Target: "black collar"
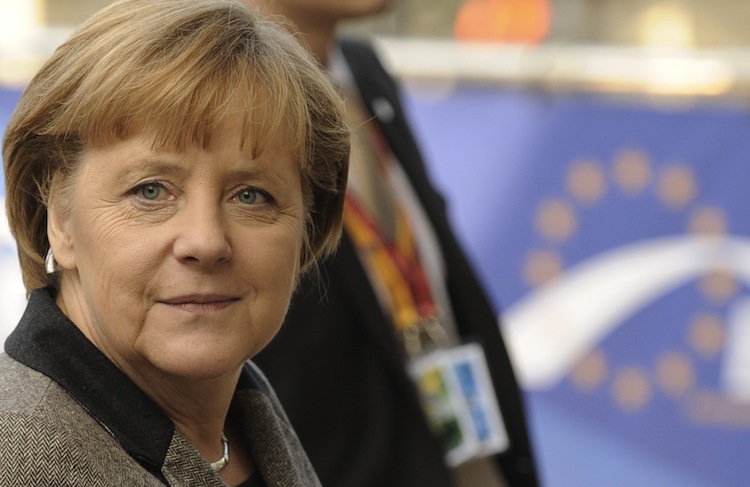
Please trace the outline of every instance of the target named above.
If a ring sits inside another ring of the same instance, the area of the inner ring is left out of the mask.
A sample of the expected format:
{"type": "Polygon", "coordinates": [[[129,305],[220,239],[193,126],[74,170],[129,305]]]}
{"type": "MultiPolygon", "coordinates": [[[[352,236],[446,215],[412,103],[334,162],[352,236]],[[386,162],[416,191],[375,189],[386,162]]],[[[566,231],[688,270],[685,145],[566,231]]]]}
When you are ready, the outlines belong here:
{"type": "Polygon", "coordinates": [[[49,289],[35,290],[31,295],[26,309],[18,325],[5,342],[5,352],[16,360],[49,377],[59,384],[117,439],[126,452],[141,463],[145,468],[160,477],[160,471],[173,435],[175,426],[168,416],[118,368],[87,339],[80,331],[58,308],[49,289]]]}

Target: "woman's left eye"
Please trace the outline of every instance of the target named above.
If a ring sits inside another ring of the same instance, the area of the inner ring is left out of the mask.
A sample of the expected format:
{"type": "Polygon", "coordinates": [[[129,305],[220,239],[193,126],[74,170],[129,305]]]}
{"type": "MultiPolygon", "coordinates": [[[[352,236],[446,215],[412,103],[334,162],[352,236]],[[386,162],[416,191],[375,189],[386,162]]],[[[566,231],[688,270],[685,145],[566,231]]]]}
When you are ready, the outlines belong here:
{"type": "Polygon", "coordinates": [[[144,200],[151,201],[155,201],[163,199],[168,196],[168,194],[163,184],[159,182],[146,182],[134,188],[131,192],[144,200]]]}
{"type": "Polygon", "coordinates": [[[152,200],[156,200],[159,196],[161,192],[162,188],[155,184],[147,184],[139,187],[139,192],[145,199],[152,200]]]}
{"type": "Polygon", "coordinates": [[[237,193],[235,197],[240,203],[249,205],[253,204],[266,203],[269,199],[265,193],[259,190],[251,188],[245,188],[237,193]]]}

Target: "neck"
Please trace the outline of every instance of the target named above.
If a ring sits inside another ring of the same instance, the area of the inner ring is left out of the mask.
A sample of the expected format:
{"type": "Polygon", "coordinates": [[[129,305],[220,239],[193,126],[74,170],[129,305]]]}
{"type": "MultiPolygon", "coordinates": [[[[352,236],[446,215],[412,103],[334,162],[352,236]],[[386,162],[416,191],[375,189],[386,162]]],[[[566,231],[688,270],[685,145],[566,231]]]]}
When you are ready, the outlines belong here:
{"type": "Polygon", "coordinates": [[[329,61],[328,56],[331,48],[335,42],[336,34],[335,25],[325,26],[311,26],[304,28],[299,22],[295,22],[300,28],[300,32],[302,33],[308,48],[321,65],[327,68],[329,61]]]}
{"type": "MultiPolygon", "coordinates": [[[[222,436],[228,433],[227,420],[229,405],[229,401],[223,399],[217,400],[214,396],[213,400],[180,400],[172,395],[169,405],[157,398],[157,401],[165,410],[177,427],[204,459],[210,463],[215,461],[222,457],[224,450],[222,436]]],[[[207,390],[197,397],[213,397],[213,391],[207,390]]],[[[226,473],[223,468],[222,475],[226,473]]]]}
{"type": "Polygon", "coordinates": [[[187,397],[209,398],[205,400],[192,400],[182,401],[173,394],[168,405],[158,400],[177,427],[208,463],[214,462],[223,457],[224,445],[221,439],[223,434],[227,437],[230,461],[217,473],[230,485],[237,485],[250,478],[255,469],[241,425],[236,423],[228,413],[236,382],[236,379],[228,390],[224,384],[210,384],[188,393],[187,397]]]}
{"type": "Polygon", "coordinates": [[[240,370],[230,376],[210,379],[199,379],[168,376],[161,372],[144,367],[138,371],[123,369],[131,378],[172,420],[176,426],[205,459],[210,462],[219,458],[223,451],[221,436],[224,432],[230,405],[239,378],[240,370]]]}
{"type": "Polygon", "coordinates": [[[339,19],[319,12],[315,8],[305,9],[299,9],[287,6],[282,3],[278,3],[271,1],[250,0],[251,4],[254,3],[270,14],[282,16],[292,22],[301,35],[306,46],[323,67],[328,67],[328,53],[336,39],[336,27],[339,19]]]}

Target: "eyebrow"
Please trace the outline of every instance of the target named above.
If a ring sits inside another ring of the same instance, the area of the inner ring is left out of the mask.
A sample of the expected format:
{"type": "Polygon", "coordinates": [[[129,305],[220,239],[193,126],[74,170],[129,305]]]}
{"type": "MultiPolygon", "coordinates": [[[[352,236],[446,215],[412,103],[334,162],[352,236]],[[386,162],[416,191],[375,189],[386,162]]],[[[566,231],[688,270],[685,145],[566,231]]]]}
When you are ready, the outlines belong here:
{"type": "MultiPolygon", "coordinates": [[[[126,168],[122,168],[117,177],[117,180],[122,183],[129,183],[143,175],[150,174],[157,174],[166,176],[179,177],[186,175],[189,171],[181,164],[175,160],[170,160],[170,156],[159,154],[149,154],[142,157],[135,157],[130,160],[136,163],[126,168]]],[[[270,167],[239,168],[229,171],[229,177],[232,180],[265,180],[275,184],[283,183],[284,179],[272,166],[270,167]]],[[[178,153],[175,157],[179,157],[178,153]]]]}
{"type": "Polygon", "coordinates": [[[141,156],[136,156],[129,159],[126,167],[120,167],[117,177],[118,181],[128,181],[133,178],[133,175],[139,175],[149,173],[155,173],[164,174],[172,176],[177,176],[186,171],[180,164],[170,160],[163,155],[156,155],[148,154],[141,156]]]}

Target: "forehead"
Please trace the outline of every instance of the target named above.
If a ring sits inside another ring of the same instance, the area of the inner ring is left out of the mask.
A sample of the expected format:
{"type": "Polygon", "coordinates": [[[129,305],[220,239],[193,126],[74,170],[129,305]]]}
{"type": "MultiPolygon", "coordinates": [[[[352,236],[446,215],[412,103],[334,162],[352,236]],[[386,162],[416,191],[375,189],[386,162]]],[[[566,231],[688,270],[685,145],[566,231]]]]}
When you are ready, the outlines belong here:
{"type": "Polygon", "coordinates": [[[272,180],[281,185],[300,181],[300,165],[289,149],[284,136],[274,137],[264,149],[257,154],[253,154],[240,142],[244,136],[241,125],[222,126],[206,147],[191,146],[183,150],[154,147],[153,137],[146,132],[115,143],[90,148],[82,154],[79,174],[94,174],[94,186],[106,180],[114,180],[126,186],[146,178],[165,178],[173,183],[189,179],[193,176],[235,180],[272,180]]]}

